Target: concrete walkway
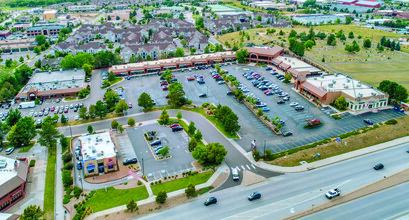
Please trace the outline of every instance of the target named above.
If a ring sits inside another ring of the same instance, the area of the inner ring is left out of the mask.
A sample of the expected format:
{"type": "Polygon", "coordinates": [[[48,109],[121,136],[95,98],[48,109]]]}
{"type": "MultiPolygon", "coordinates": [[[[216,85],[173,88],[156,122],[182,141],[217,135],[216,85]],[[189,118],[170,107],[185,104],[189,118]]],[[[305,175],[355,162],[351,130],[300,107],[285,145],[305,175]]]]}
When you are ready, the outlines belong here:
{"type": "Polygon", "coordinates": [[[264,169],[277,172],[289,173],[306,171],[317,168],[329,165],[336,163],[353,158],[379,151],[392,147],[407,143],[409,142],[409,136],[401,138],[369,147],[353,151],[343,154],[328,158],[317,161],[303,165],[298,166],[294,167],[282,167],[268,164],[264,162],[256,162],[252,156],[250,151],[244,155],[254,164],[264,169]]]}
{"type": "Polygon", "coordinates": [[[64,220],[65,218],[65,210],[63,206],[63,192],[62,173],[61,169],[63,168],[62,153],[62,148],[59,142],[59,140],[57,144],[56,167],[55,188],[55,215],[55,219],[58,220],[64,220]]]}
{"type": "MultiPolygon", "coordinates": [[[[221,174],[225,173],[229,173],[229,169],[226,163],[224,161],[221,166],[220,166],[206,183],[200,184],[194,187],[197,189],[200,189],[206,187],[211,186],[214,182],[221,174]]],[[[86,217],[85,219],[93,219],[114,213],[119,212],[126,210],[126,205],[121,205],[123,206],[120,206],[94,213],[86,217]]],[[[141,180],[147,187],[148,191],[150,195],[150,197],[144,200],[138,201],[137,202],[138,206],[139,206],[150,203],[155,201],[156,196],[153,195],[151,196],[152,191],[150,190],[150,184],[146,185],[145,181],[141,180]],[[151,191],[150,193],[149,190],[151,191]]],[[[174,197],[185,193],[185,189],[181,189],[173,192],[168,193],[168,198],[174,197]]]]}

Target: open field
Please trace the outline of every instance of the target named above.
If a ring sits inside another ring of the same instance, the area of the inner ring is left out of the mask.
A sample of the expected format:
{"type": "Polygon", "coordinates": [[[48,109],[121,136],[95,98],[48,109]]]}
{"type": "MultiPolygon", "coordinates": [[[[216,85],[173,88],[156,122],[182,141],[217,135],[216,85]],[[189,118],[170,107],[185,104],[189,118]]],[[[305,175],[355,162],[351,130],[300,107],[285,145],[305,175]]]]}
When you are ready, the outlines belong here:
{"type": "Polygon", "coordinates": [[[269,11],[267,10],[261,9],[257,9],[249,7],[250,6],[241,5],[240,1],[224,1],[225,4],[230,6],[235,7],[241,10],[243,10],[243,9],[252,11],[261,12],[267,13],[269,11]]]}
{"type": "Polygon", "coordinates": [[[186,188],[189,184],[198,185],[207,182],[208,179],[213,175],[214,171],[208,171],[210,172],[199,173],[195,175],[182,178],[174,180],[151,186],[152,191],[154,195],[156,195],[161,191],[166,191],[167,193],[186,188]]]}

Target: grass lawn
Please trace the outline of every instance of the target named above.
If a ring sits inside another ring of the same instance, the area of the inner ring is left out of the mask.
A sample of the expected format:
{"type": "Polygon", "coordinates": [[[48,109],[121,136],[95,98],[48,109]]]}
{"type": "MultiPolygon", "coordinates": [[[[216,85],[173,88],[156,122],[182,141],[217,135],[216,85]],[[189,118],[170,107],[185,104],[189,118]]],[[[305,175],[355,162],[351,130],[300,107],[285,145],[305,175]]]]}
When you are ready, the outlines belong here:
{"type": "Polygon", "coordinates": [[[329,65],[332,67],[342,72],[349,73],[365,73],[370,72],[387,73],[398,72],[402,71],[403,72],[407,72],[409,69],[408,61],[408,63],[383,63],[361,64],[345,64],[329,65]]]}
{"type": "Polygon", "coordinates": [[[62,148],[62,153],[66,153],[64,152],[67,151],[70,146],[71,141],[70,143],[71,137],[67,137],[68,144],[67,147],[62,148]]]}
{"type": "MultiPolygon", "coordinates": [[[[306,149],[290,154],[282,152],[282,156],[270,162],[269,163],[274,165],[283,166],[296,166],[300,165],[300,161],[312,162],[318,160],[312,158],[312,155],[319,153],[321,154],[321,159],[323,159],[353,151],[363,148],[386,142],[391,140],[409,135],[409,117],[408,116],[396,119],[399,122],[395,125],[379,125],[379,127],[375,129],[367,131],[357,135],[353,135],[342,139],[341,145],[336,141],[332,141],[327,144],[319,145],[313,148],[306,149]],[[347,146],[344,145],[345,141],[347,142],[347,146]],[[287,157],[282,157],[285,155],[287,157]]],[[[290,150],[285,152],[292,151],[290,150]]]]}
{"type": "Polygon", "coordinates": [[[402,83],[401,85],[404,87],[409,91],[409,83],[402,83]]]}
{"type": "Polygon", "coordinates": [[[86,202],[86,206],[90,206],[95,214],[97,212],[126,204],[131,200],[139,201],[148,198],[149,196],[145,186],[129,189],[123,189],[123,190],[112,188],[114,187],[108,187],[106,192],[105,189],[100,189],[96,191],[95,195],[86,202]]]}
{"type": "Polygon", "coordinates": [[[54,149],[49,149],[48,157],[47,161],[46,176],[45,185],[44,198],[43,209],[45,213],[45,219],[53,219],[54,217],[54,209],[55,187],[55,174],[56,174],[55,170],[56,164],[56,150],[54,149]]]}
{"type": "Polygon", "coordinates": [[[115,80],[111,81],[110,81],[108,86],[100,87],[102,88],[106,88],[115,84],[123,80],[123,78],[121,77],[116,77],[115,80]]]}
{"type": "Polygon", "coordinates": [[[195,20],[200,18],[202,16],[200,15],[192,15],[192,18],[195,19],[195,20]]]}
{"type": "Polygon", "coordinates": [[[65,101],[73,101],[78,99],[75,97],[68,97],[70,98],[65,98],[65,101]]]}
{"type": "MultiPolygon", "coordinates": [[[[57,122],[56,126],[59,127],[68,126],[68,124],[71,124],[71,126],[83,124],[88,123],[99,121],[101,120],[99,117],[97,117],[97,118],[85,120],[74,120],[70,119],[69,123],[68,123],[65,125],[64,126],[61,122],[57,122]]],[[[124,116],[124,113],[108,113],[102,120],[103,120],[114,118],[120,117],[124,116]]]]}
{"type": "MultiPolygon", "coordinates": [[[[186,132],[188,131],[188,125],[182,120],[181,119],[178,123],[183,127],[186,132]]],[[[198,146],[204,146],[204,144],[201,140],[198,144],[198,146]]],[[[190,136],[189,133],[188,135],[190,136]]]]}
{"type": "Polygon", "coordinates": [[[239,8],[239,9],[243,10],[243,9],[252,11],[261,12],[267,13],[269,11],[267,10],[261,9],[257,9],[249,7],[250,6],[241,5],[241,2],[239,1],[224,1],[225,4],[233,7],[239,8]]]}
{"type": "Polygon", "coordinates": [[[213,175],[214,171],[208,171],[210,172],[199,173],[193,176],[189,176],[187,177],[174,180],[156,185],[151,186],[152,191],[154,195],[156,195],[161,191],[166,191],[167,193],[175,191],[186,188],[191,183],[196,186],[197,185],[207,182],[209,178],[213,175]]]}

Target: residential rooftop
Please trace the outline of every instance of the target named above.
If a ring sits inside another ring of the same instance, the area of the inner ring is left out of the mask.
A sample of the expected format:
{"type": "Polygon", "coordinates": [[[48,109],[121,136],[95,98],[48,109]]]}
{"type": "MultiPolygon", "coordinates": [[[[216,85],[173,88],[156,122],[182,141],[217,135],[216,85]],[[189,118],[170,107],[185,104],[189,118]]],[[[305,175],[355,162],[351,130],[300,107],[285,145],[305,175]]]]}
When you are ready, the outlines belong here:
{"type": "Polygon", "coordinates": [[[354,98],[361,98],[377,96],[382,96],[386,94],[370,86],[350,77],[343,74],[325,74],[315,77],[307,77],[306,80],[307,82],[324,91],[331,92],[335,92],[340,91],[354,98]]]}
{"type": "Polygon", "coordinates": [[[105,133],[100,133],[91,135],[83,136],[79,138],[81,142],[82,148],[82,154],[83,160],[84,162],[90,160],[98,160],[106,158],[114,157],[116,155],[115,151],[115,147],[111,139],[110,134],[109,132],[103,132],[105,133]]]}

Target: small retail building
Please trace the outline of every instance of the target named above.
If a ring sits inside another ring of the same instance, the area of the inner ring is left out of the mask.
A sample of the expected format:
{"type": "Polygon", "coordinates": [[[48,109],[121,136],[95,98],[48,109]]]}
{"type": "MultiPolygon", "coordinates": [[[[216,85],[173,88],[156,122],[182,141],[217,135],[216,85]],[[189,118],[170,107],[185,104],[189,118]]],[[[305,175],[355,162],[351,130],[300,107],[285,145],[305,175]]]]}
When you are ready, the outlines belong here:
{"type": "Polygon", "coordinates": [[[39,97],[42,100],[53,98],[76,97],[81,89],[85,88],[86,86],[84,81],[85,77],[85,73],[83,69],[72,69],[64,70],[60,70],[50,71],[36,71],[31,77],[28,83],[21,90],[17,95],[15,99],[19,99],[22,101],[32,101],[39,97]]]}
{"type": "Polygon", "coordinates": [[[308,98],[316,103],[323,105],[329,105],[342,95],[346,98],[347,104],[347,108],[352,111],[376,111],[387,107],[388,99],[389,95],[359,81],[343,74],[338,73],[336,74],[323,74],[320,76],[308,77],[304,74],[297,75],[294,85],[295,89],[308,98]]]}
{"type": "Polygon", "coordinates": [[[95,134],[80,137],[82,159],[84,171],[84,174],[88,176],[91,175],[99,175],[111,172],[118,170],[117,158],[115,150],[115,146],[108,131],[103,133],[95,134]]]}
{"type": "Polygon", "coordinates": [[[28,165],[27,160],[17,160],[0,156],[0,212],[3,212],[10,208],[21,200],[25,197],[25,193],[27,177],[29,169],[28,165]]]}
{"type": "Polygon", "coordinates": [[[279,46],[275,45],[274,47],[262,46],[246,47],[242,48],[247,50],[249,54],[248,60],[249,62],[264,63],[270,64],[274,58],[279,57],[277,56],[283,55],[285,49],[279,46]]]}

